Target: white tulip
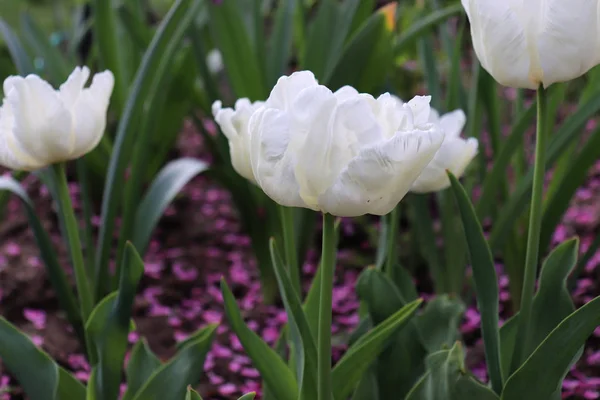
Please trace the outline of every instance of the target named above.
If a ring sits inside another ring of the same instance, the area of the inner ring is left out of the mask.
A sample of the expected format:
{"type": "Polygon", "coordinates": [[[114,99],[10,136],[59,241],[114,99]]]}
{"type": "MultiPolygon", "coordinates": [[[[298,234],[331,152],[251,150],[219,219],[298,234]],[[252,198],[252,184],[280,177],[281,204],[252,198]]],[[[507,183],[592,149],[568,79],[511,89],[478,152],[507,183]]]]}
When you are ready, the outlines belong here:
{"type": "Polygon", "coordinates": [[[474,138],[462,139],[460,135],[466,121],[466,116],[462,110],[456,110],[440,117],[436,110],[432,110],[430,122],[438,126],[445,133],[445,140],[433,159],[424,170],[412,186],[411,191],[417,193],[422,193],[433,192],[445,189],[450,186],[450,181],[446,172],[447,170],[457,177],[462,176],[466,168],[476,155],[478,150],[478,140],[474,138]]]}
{"type": "Polygon", "coordinates": [[[77,158],[91,151],[100,141],[106,126],[106,114],[114,84],[114,76],[109,70],[95,75],[90,88],[84,88],[90,74],[88,67],[77,67],[58,91],[35,74],[26,77],[10,76],[4,82],[3,88],[5,96],[0,111],[0,165],[17,170],[35,170],[52,164],[77,158]]]}
{"type": "Polygon", "coordinates": [[[472,38],[475,51],[483,67],[502,85],[519,88],[537,89],[541,83],[545,88],[554,83],[575,79],[600,63],[600,0],[461,0],[470,21],[472,38]]]}
{"type": "Polygon", "coordinates": [[[229,144],[231,162],[235,171],[242,176],[250,181],[255,182],[249,154],[250,144],[250,138],[248,128],[249,122],[251,115],[265,103],[259,101],[252,103],[245,97],[236,101],[234,109],[230,108],[222,108],[222,101],[216,101],[212,106],[212,112],[215,120],[228,140],[229,144]]]}
{"type": "Polygon", "coordinates": [[[339,216],[357,216],[365,214],[383,215],[389,213],[406,194],[413,183],[432,159],[444,140],[442,131],[429,122],[429,97],[417,97],[399,108],[396,101],[387,93],[376,99],[369,95],[357,93],[353,88],[345,87],[334,93],[318,84],[311,72],[303,71],[279,79],[265,104],[252,115],[249,128],[251,144],[250,155],[254,175],[259,186],[276,202],[286,206],[307,208],[339,216]]]}

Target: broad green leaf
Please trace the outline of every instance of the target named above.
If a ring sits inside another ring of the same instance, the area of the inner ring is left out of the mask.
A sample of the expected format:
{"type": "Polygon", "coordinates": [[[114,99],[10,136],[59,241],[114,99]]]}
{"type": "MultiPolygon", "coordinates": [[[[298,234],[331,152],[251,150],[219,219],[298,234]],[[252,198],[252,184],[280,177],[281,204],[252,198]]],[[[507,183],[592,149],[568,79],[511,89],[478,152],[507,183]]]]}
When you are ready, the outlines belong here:
{"type": "Polygon", "coordinates": [[[450,348],[459,338],[459,328],[465,308],[460,298],[454,297],[447,295],[439,295],[427,303],[423,310],[414,320],[418,330],[421,342],[430,354],[445,348],[450,348]]]}
{"type": "Polygon", "coordinates": [[[377,374],[375,369],[371,368],[363,374],[354,392],[351,400],[380,400],[379,386],[377,378],[377,374]]]}
{"type": "MultiPolygon", "coordinates": [[[[418,316],[415,316],[408,325],[392,335],[386,345],[385,349],[377,358],[377,362],[373,369],[376,373],[380,396],[384,399],[395,396],[402,398],[406,395],[414,383],[423,372],[423,362],[427,353],[420,339],[415,323],[418,316]]],[[[376,327],[404,306],[406,302],[392,281],[382,272],[373,268],[367,268],[361,274],[356,285],[356,290],[359,297],[366,305],[372,322],[376,327]]]]}
{"type": "Polygon", "coordinates": [[[209,2],[210,19],[209,24],[214,38],[222,55],[226,70],[233,90],[238,98],[247,97],[253,101],[266,99],[267,92],[261,71],[258,55],[253,48],[248,32],[244,25],[243,14],[237,5],[237,0],[224,0],[219,2],[209,2]]]}
{"type": "Polygon", "coordinates": [[[0,33],[3,37],[7,47],[11,55],[12,60],[19,74],[23,76],[33,73],[34,71],[33,65],[30,58],[18,37],[8,24],[0,17],[0,33]]]}
{"type": "Polygon", "coordinates": [[[367,92],[374,91],[383,81],[392,66],[391,47],[391,34],[386,24],[386,17],[383,13],[379,12],[372,15],[353,36],[343,50],[338,61],[334,66],[329,74],[323,79],[324,83],[333,90],[337,89],[345,85],[355,86],[360,91],[367,92]],[[352,64],[352,68],[347,67],[352,64]]]}
{"type": "Polygon", "coordinates": [[[431,354],[427,359],[427,371],[421,379],[413,388],[406,398],[406,400],[439,400],[443,399],[452,400],[490,400],[498,398],[491,390],[480,384],[466,373],[464,361],[464,353],[462,345],[457,341],[454,346],[449,350],[444,350],[431,354]]]}
{"type": "Polygon", "coordinates": [[[127,379],[127,389],[122,399],[123,400],[132,400],[135,394],[155,372],[161,366],[161,362],[151,350],[148,345],[145,339],[142,339],[134,345],[130,358],[128,362],[126,371],[127,379]]]}
{"type": "Polygon", "coordinates": [[[239,398],[238,400],[254,400],[256,393],[255,392],[251,392],[249,393],[248,393],[239,398]]]}
{"type": "Polygon", "coordinates": [[[42,225],[35,212],[34,204],[20,184],[12,178],[8,177],[0,177],[0,191],[6,191],[18,196],[24,206],[32,230],[43,261],[47,271],[49,279],[57,295],[61,307],[66,313],[69,321],[81,342],[84,343],[84,335],[82,322],[78,304],[64,270],[59,263],[53,244],[48,234],[42,225]]]}
{"type": "Polygon", "coordinates": [[[143,274],[144,268],[143,261],[131,243],[128,243],[124,253],[118,291],[101,301],[90,316],[86,324],[86,331],[93,339],[98,355],[97,371],[95,386],[98,399],[109,398],[116,398],[119,394],[124,358],[127,349],[131,315],[138,282],[143,274]]]}
{"type": "Polygon", "coordinates": [[[327,81],[338,62],[341,57],[345,45],[349,38],[353,20],[360,3],[363,0],[345,0],[340,4],[336,4],[336,16],[334,22],[335,25],[327,27],[330,31],[330,40],[321,40],[327,44],[327,54],[325,58],[325,68],[322,76],[324,81],[327,81]]]}
{"type": "Polygon", "coordinates": [[[186,400],[202,400],[202,398],[199,393],[194,390],[191,386],[188,386],[187,389],[187,393],[185,399],[186,400]]]}
{"type": "Polygon", "coordinates": [[[600,296],[592,300],[568,316],[549,334],[524,363],[507,381],[501,396],[501,400],[554,399],[553,395],[560,391],[565,373],[576,359],[581,348],[597,326],[600,326],[600,296]]]}
{"type": "Polygon", "coordinates": [[[44,70],[48,73],[50,80],[55,84],[62,83],[70,73],[74,65],[73,60],[69,60],[63,55],[62,55],[57,47],[51,45],[49,41],[48,36],[31,16],[30,14],[24,13],[21,16],[21,31],[26,44],[33,50],[37,57],[43,58],[44,64],[44,70]]]}
{"type": "Polygon", "coordinates": [[[274,239],[271,239],[270,244],[271,256],[279,287],[289,321],[290,333],[293,343],[293,347],[296,364],[295,369],[297,373],[297,381],[301,391],[300,397],[308,400],[316,398],[317,378],[316,374],[317,368],[317,349],[313,335],[303,310],[301,302],[294,288],[288,273],[276,249],[274,239]]]}
{"type": "Polygon", "coordinates": [[[69,393],[69,399],[80,400],[85,400],[85,389],[82,384],[75,379],[59,366],[45,353],[36,347],[27,336],[2,317],[0,317],[0,358],[10,373],[18,380],[20,385],[31,400],[58,400],[67,399],[62,394],[69,393]]]}
{"type": "Polygon", "coordinates": [[[111,70],[115,77],[114,100],[117,105],[117,109],[121,110],[126,100],[126,95],[128,86],[127,77],[125,73],[124,58],[122,51],[122,44],[118,35],[116,11],[113,8],[113,2],[104,0],[93,0],[93,7],[95,40],[98,45],[98,50],[101,62],[104,68],[111,70]]]}
{"type": "Polygon", "coordinates": [[[202,161],[190,158],[182,158],[171,162],[164,167],[157,176],[142,199],[137,209],[134,227],[132,243],[143,255],[151,235],[160,218],[169,204],[186,184],[193,178],[207,169],[208,165],[202,161]]]}
{"type": "Polygon", "coordinates": [[[285,75],[290,59],[292,48],[293,26],[293,20],[297,5],[297,0],[284,0],[279,3],[276,13],[274,25],[269,42],[269,50],[267,56],[267,82],[268,87],[274,86],[280,76],[285,75]]]}
{"type": "MultiPolygon", "coordinates": [[[[550,254],[543,264],[539,281],[539,288],[533,300],[531,319],[531,349],[525,349],[525,358],[529,355],[563,319],[573,312],[575,308],[569,291],[567,287],[567,277],[577,262],[578,248],[578,239],[572,239],[561,244],[550,254]]],[[[503,324],[500,330],[502,365],[503,377],[508,378],[509,370],[518,328],[519,312],[503,324]]]]}
{"type": "Polygon", "coordinates": [[[224,301],[226,315],[233,331],[235,332],[249,357],[252,359],[254,367],[260,372],[262,378],[268,385],[269,390],[277,400],[297,400],[298,389],[298,385],[292,372],[278,354],[273,351],[259,336],[247,327],[242,318],[234,297],[225,281],[221,280],[221,285],[224,301]]]}
{"type": "Polygon", "coordinates": [[[397,56],[401,55],[403,51],[405,51],[407,47],[411,45],[421,36],[436,26],[444,22],[451,17],[462,13],[464,8],[459,4],[453,4],[431,13],[414,23],[410,28],[403,32],[394,43],[394,55],[397,56]]]}
{"type": "Polygon", "coordinates": [[[203,368],[206,356],[212,344],[214,338],[217,325],[210,325],[207,327],[199,330],[181,344],[177,353],[170,361],[163,365],[153,374],[136,394],[133,400],[158,400],[184,398],[187,392],[188,385],[193,385],[198,382],[203,372],[203,368]]]}
{"type": "Polygon", "coordinates": [[[332,373],[332,387],[335,400],[343,400],[350,396],[363,374],[376,359],[389,341],[391,336],[408,323],[417,310],[423,300],[419,299],[410,303],[403,307],[380,324],[376,326],[351,346],[342,358],[334,367],[332,373]]]}
{"type": "Polygon", "coordinates": [[[173,57],[183,36],[193,20],[194,14],[200,4],[200,0],[177,0],[161,23],[152,41],[145,54],[134,81],[117,129],[115,143],[108,168],[102,204],[102,216],[96,255],[95,281],[96,285],[95,292],[97,298],[106,291],[109,282],[108,261],[114,233],[115,220],[122,198],[125,170],[132,156],[133,147],[138,135],[139,121],[143,116],[145,99],[152,91],[152,87],[160,81],[169,69],[173,57]]]}
{"type": "Polygon", "coordinates": [[[313,72],[317,79],[322,79],[325,75],[329,58],[335,56],[331,54],[332,38],[335,34],[335,30],[336,22],[339,17],[339,11],[335,0],[323,0],[318,3],[316,12],[313,20],[306,31],[306,41],[302,58],[303,63],[302,68],[313,72]],[[328,38],[328,40],[323,39],[328,38]]]}
{"type": "Polygon", "coordinates": [[[201,30],[197,24],[193,24],[190,28],[190,39],[199,74],[202,79],[202,82],[205,89],[209,104],[212,105],[215,101],[219,100],[221,96],[218,85],[217,86],[218,81],[214,78],[213,73],[209,70],[207,62],[208,50],[206,45],[203,41],[201,30]]]}
{"type": "Polygon", "coordinates": [[[568,208],[574,195],[577,190],[586,180],[590,169],[600,157],[600,129],[596,129],[591,135],[582,148],[580,152],[571,157],[562,178],[557,182],[552,182],[556,185],[556,189],[551,195],[546,197],[541,230],[540,245],[540,252],[544,253],[551,243],[552,237],[557,226],[560,222],[568,208]]]}
{"type": "Polygon", "coordinates": [[[482,326],[482,332],[488,369],[494,391],[498,394],[502,387],[502,377],[500,365],[500,354],[498,325],[499,323],[498,286],[496,270],[490,249],[485,239],[481,225],[477,218],[472,204],[466,192],[460,183],[452,174],[448,173],[462,219],[473,271],[477,304],[481,314],[482,326]]]}

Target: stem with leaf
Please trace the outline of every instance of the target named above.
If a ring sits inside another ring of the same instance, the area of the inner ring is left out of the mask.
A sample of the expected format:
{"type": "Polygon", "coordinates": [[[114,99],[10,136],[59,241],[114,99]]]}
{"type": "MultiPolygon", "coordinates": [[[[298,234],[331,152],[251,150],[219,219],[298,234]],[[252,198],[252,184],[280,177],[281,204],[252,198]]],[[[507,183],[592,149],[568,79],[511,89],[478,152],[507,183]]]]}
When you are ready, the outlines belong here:
{"type": "Polygon", "coordinates": [[[332,312],[332,294],[336,260],[336,248],[335,217],[329,214],[323,214],[323,236],[320,274],[321,276],[318,333],[318,400],[331,400],[332,396],[331,373],[331,334],[332,312]]]}
{"type": "Polygon", "coordinates": [[[519,325],[517,337],[521,339],[516,341],[511,362],[511,372],[516,371],[528,355],[531,336],[531,315],[539,255],[539,248],[541,225],[542,220],[546,149],[547,96],[544,88],[540,86],[537,92],[537,123],[535,157],[533,186],[527,245],[523,287],[519,320],[519,325]]]}

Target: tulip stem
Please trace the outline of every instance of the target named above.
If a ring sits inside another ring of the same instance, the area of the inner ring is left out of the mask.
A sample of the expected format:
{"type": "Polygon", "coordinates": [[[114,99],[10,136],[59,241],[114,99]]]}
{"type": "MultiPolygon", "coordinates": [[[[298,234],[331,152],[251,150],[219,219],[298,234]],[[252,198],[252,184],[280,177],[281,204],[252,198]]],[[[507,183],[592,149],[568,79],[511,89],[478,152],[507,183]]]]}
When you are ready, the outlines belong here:
{"type": "Polygon", "coordinates": [[[399,226],[399,205],[395,205],[397,206],[386,216],[388,224],[387,231],[388,240],[387,241],[387,249],[385,271],[388,277],[394,282],[394,269],[396,265],[398,256],[397,253],[397,246],[399,226]]]}
{"type": "MultiPolygon", "coordinates": [[[[80,308],[82,321],[84,327],[92,311],[93,305],[92,293],[88,276],[86,271],[80,238],[79,228],[71,200],[66,174],[66,168],[64,163],[54,164],[53,166],[56,176],[57,198],[60,211],[64,217],[65,233],[67,237],[74,273],[76,286],[79,300],[81,304],[80,308]]],[[[92,342],[86,332],[85,334],[85,342],[90,363],[93,364],[96,362],[95,350],[92,342]]]]}
{"type": "Polygon", "coordinates": [[[323,214],[323,227],[321,265],[320,271],[321,277],[318,331],[318,400],[331,400],[332,396],[331,379],[331,334],[332,312],[332,294],[336,260],[336,248],[335,217],[329,214],[323,214]]]}
{"type": "Polygon", "coordinates": [[[302,297],[301,278],[298,260],[298,255],[296,245],[294,225],[294,208],[278,206],[280,213],[280,218],[282,226],[284,247],[285,261],[289,272],[292,285],[301,300],[302,297]]]}
{"type": "Polygon", "coordinates": [[[521,339],[516,341],[512,356],[511,367],[511,373],[517,370],[529,354],[531,337],[531,319],[533,299],[539,258],[539,247],[542,215],[546,154],[546,145],[547,98],[545,90],[541,85],[537,92],[537,119],[536,142],[533,186],[527,243],[524,277],[521,300],[521,306],[519,314],[519,324],[517,337],[521,339]]]}

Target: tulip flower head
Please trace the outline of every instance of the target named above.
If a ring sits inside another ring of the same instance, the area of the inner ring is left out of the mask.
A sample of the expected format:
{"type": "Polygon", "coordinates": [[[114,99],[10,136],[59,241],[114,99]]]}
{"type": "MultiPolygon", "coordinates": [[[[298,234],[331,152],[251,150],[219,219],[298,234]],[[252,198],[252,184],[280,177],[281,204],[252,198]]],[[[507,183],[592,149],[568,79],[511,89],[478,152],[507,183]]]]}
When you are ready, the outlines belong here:
{"type": "Polygon", "coordinates": [[[600,63],[600,1],[593,0],[461,0],[470,21],[473,46],[482,66],[502,85],[518,88],[537,89],[541,83],[546,88],[553,83],[572,80],[584,74],[593,67],[600,63]]]}
{"type": "Polygon", "coordinates": [[[423,171],[419,177],[412,186],[411,191],[417,193],[425,193],[439,191],[450,187],[450,181],[446,172],[449,171],[458,178],[462,176],[467,167],[477,154],[478,148],[478,140],[475,138],[464,139],[459,136],[466,122],[466,116],[462,110],[458,110],[445,114],[440,117],[436,110],[432,110],[430,118],[430,122],[438,126],[445,133],[445,140],[433,159],[423,171]]]}
{"type": "Polygon", "coordinates": [[[253,182],[255,182],[249,155],[250,139],[248,128],[250,118],[255,111],[265,103],[259,101],[252,103],[245,97],[236,101],[234,109],[230,108],[222,108],[222,101],[216,101],[212,107],[212,112],[215,120],[228,140],[232,165],[235,171],[243,177],[253,182]]]}
{"type": "Polygon", "coordinates": [[[51,85],[36,75],[30,75],[26,77],[10,76],[4,82],[3,88],[5,96],[0,111],[0,165],[13,169],[31,171],[57,163],[80,157],[95,148],[103,135],[106,125],[106,114],[114,84],[114,76],[109,70],[95,75],[90,88],[84,88],[90,74],[88,67],[76,67],[65,83],[60,86],[59,90],[54,90],[51,85]]]}
{"type": "Polygon", "coordinates": [[[276,202],[284,206],[308,208],[338,216],[357,216],[367,214],[383,215],[389,213],[406,194],[423,170],[431,161],[444,140],[444,135],[438,126],[429,122],[430,114],[429,97],[417,97],[400,107],[388,93],[376,99],[366,94],[360,94],[349,86],[333,92],[318,83],[311,71],[301,71],[279,79],[264,105],[253,113],[249,123],[251,164],[257,184],[276,202]]]}

